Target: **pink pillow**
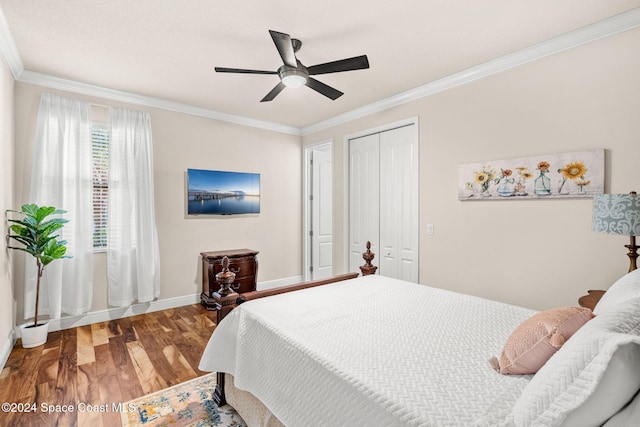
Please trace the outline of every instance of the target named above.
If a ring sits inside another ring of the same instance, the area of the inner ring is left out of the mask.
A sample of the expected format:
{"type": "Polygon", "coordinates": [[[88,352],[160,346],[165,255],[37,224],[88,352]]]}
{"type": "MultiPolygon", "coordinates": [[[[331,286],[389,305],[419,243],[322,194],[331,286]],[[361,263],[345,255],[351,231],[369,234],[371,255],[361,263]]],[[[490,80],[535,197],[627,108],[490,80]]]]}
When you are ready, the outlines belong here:
{"type": "Polygon", "coordinates": [[[531,317],[518,326],[507,340],[499,360],[495,357],[491,358],[490,362],[494,369],[503,374],[535,374],[557,350],[583,325],[593,317],[592,311],[588,308],[576,307],[561,307],[540,312],[531,317]]]}

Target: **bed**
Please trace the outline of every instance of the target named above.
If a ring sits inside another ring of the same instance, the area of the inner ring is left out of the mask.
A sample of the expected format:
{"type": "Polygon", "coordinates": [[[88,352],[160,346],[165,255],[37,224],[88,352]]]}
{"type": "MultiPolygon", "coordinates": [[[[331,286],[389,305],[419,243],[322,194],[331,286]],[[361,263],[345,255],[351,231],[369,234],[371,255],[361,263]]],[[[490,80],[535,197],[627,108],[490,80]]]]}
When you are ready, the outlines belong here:
{"type": "MultiPolygon", "coordinates": [[[[251,426],[500,426],[623,426],[640,418],[640,348],[640,273],[633,272],[613,285],[586,320],[564,339],[535,374],[500,374],[496,361],[502,362],[509,343],[528,320],[545,313],[512,305],[375,275],[354,278],[251,300],[232,309],[217,326],[202,356],[199,369],[219,373],[219,381],[224,380],[222,401],[227,400],[251,426]]],[[[546,341],[557,340],[561,327],[544,331],[546,341]]]]}

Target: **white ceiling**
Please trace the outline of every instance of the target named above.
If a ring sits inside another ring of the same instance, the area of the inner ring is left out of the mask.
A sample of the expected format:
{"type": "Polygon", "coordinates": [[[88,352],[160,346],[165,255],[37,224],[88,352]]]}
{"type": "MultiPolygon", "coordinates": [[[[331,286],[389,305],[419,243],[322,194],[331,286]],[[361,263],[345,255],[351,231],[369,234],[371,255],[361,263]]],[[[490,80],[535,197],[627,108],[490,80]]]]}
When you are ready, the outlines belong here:
{"type": "Polygon", "coordinates": [[[232,1],[195,0],[0,0],[0,7],[24,70],[41,74],[266,122],[301,129],[380,101],[445,77],[510,54],[640,6],[640,0],[403,0],[393,2],[380,0],[258,0],[232,1]],[[307,66],[364,54],[369,57],[370,69],[317,76],[319,80],[346,93],[334,102],[308,88],[286,89],[271,102],[259,102],[279,81],[278,76],[214,73],[214,66],[274,70],[283,64],[268,33],[270,29],[287,33],[304,43],[297,57],[307,66]]]}

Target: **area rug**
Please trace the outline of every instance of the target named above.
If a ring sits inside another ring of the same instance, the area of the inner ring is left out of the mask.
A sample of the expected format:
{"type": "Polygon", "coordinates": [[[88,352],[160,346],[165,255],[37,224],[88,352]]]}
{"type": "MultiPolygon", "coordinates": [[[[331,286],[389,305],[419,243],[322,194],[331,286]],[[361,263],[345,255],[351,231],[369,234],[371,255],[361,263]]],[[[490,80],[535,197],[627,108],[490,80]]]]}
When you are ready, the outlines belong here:
{"type": "Polygon", "coordinates": [[[206,375],[151,394],[129,401],[123,406],[130,409],[121,413],[121,420],[124,427],[151,426],[158,427],[162,426],[181,427],[193,426],[202,427],[208,426],[229,427],[246,427],[245,423],[235,410],[229,406],[218,407],[213,400],[213,391],[216,385],[216,378],[215,373],[206,375]]]}

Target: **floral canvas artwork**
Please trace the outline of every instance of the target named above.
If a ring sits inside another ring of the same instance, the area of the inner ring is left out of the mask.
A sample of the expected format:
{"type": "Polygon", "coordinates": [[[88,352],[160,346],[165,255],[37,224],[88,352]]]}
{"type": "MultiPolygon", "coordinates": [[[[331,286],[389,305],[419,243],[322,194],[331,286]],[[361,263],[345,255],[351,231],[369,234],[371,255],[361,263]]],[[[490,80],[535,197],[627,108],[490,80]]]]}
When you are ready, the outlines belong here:
{"type": "Polygon", "coordinates": [[[460,165],[458,196],[460,200],[495,200],[533,198],[557,198],[590,197],[604,192],[604,149],[537,156],[507,160],[502,160],[460,165]]]}

